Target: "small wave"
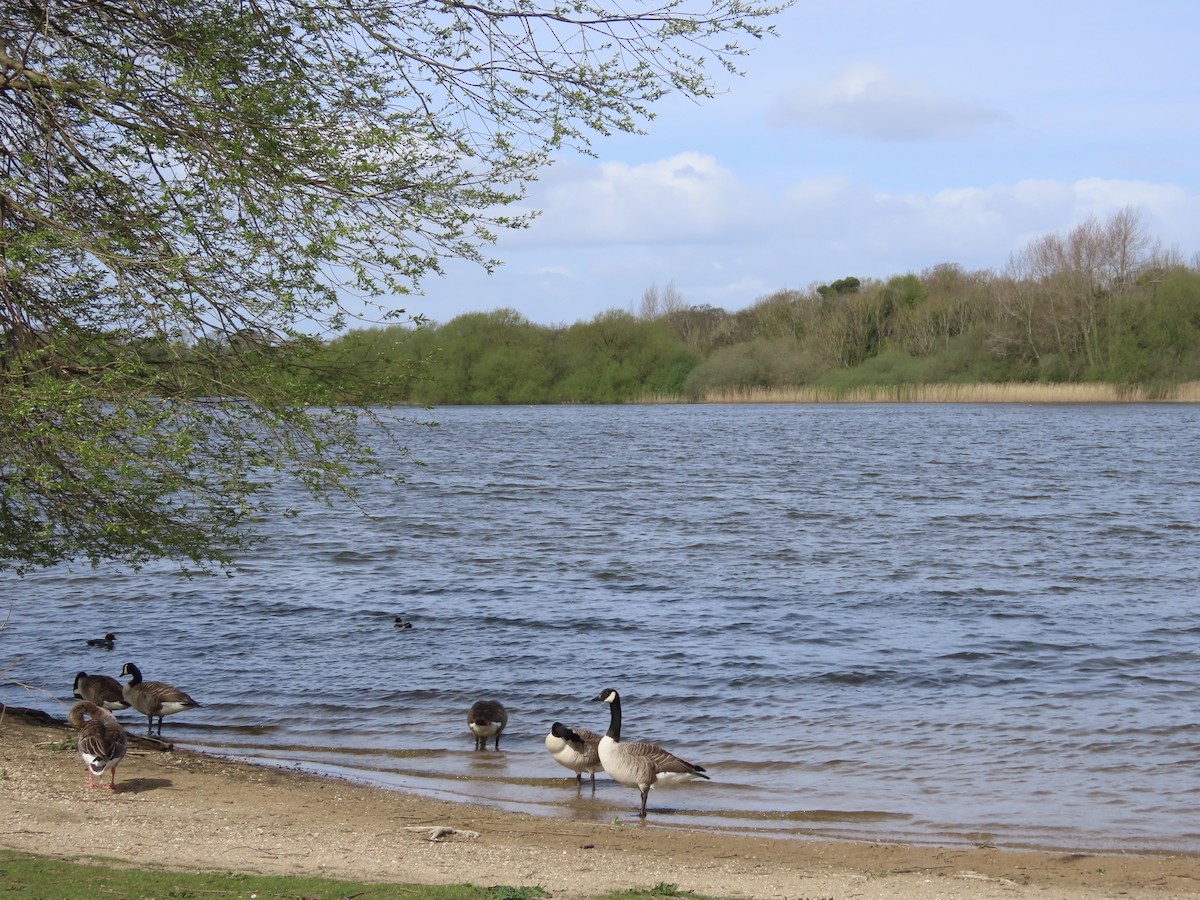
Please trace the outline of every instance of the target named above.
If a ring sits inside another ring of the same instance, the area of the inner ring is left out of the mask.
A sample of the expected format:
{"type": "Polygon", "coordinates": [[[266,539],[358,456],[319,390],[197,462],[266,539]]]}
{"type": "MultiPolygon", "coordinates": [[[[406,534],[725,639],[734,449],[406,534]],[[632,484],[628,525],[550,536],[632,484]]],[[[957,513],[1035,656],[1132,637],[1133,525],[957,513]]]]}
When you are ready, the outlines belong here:
{"type": "Polygon", "coordinates": [[[894,682],[900,674],[895,670],[848,670],[846,671],[829,671],[813,676],[809,676],[809,680],[821,681],[836,684],[855,686],[863,686],[868,684],[894,682]]]}

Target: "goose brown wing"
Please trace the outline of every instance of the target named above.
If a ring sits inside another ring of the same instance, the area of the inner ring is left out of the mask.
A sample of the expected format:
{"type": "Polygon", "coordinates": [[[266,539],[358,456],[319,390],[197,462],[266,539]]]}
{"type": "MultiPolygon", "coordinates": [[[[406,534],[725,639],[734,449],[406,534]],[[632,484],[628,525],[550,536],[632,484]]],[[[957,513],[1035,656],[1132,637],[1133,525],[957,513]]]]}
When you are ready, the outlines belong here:
{"type": "Polygon", "coordinates": [[[110,716],[101,716],[88,721],[81,730],[78,742],[78,748],[81,755],[87,762],[92,771],[99,773],[112,764],[117,763],[125,756],[128,744],[126,734],[117,721],[110,716]]]}
{"type": "Polygon", "coordinates": [[[626,744],[621,744],[629,754],[637,756],[652,764],[656,772],[660,773],[682,775],[692,775],[699,778],[708,779],[703,767],[686,761],[659,746],[647,743],[638,743],[626,744]]]}
{"type": "Polygon", "coordinates": [[[577,728],[573,730],[586,744],[598,744],[601,736],[590,730],[582,728],[577,728]]]}
{"type": "Polygon", "coordinates": [[[574,735],[574,739],[568,737],[567,741],[576,752],[582,755],[596,756],[600,736],[594,732],[583,728],[572,729],[569,733],[574,735]]]}
{"type": "Polygon", "coordinates": [[[186,706],[199,706],[188,694],[169,684],[154,681],[140,683],[142,688],[148,697],[152,698],[157,704],[176,704],[186,706]]]}

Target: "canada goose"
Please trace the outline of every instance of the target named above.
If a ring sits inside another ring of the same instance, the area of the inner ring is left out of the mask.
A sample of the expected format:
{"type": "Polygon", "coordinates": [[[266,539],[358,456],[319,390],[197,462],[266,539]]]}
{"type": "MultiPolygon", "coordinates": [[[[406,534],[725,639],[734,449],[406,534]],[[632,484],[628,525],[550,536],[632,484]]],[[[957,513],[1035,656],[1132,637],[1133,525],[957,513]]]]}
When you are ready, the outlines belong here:
{"type": "Polygon", "coordinates": [[[625,743],[620,741],[622,718],[620,697],[615,689],[605,689],[593,700],[607,702],[610,706],[611,721],[609,729],[599,742],[598,751],[600,761],[606,773],[619,783],[639,789],[641,800],[640,818],[645,818],[649,789],[656,784],[680,784],[699,778],[709,780],[703,767],[689,763],[658,746],[643,742],[625,743]]]}
{"type": "Polygon", "coordinates": [[[84,700],[75,704],[68,714],[68,723],[79,731],[77,747],[89,774],[89,786],[115,789],[115,775],[118,766],[126,754],[128,743],[124,729],[110,712],[92,702],[84,700]],[[109,785],[97,784],[95,778],[106,771],[111,772],[109,785]]]}
{"type": "Polygon", "coordinates": [[[494,749],[498,750],[500,736],[507,723],[507,713],[503,704],[496,700],[482,701],[473,702],[467,715],[467,723],[470,730],[475,736],[475,750],[485,750],[488,737],[495,737],[494,749]]]}
{"type": "Polygon", "coordinates": [[[154,716],[158,717],[158,735],[161,736],[162,719],[166,716],[201,706],[184,692],[168,684],[155,681],[143,681],[141,672],[135,664],[126,662],[121,672],[121,676],[132,676],[130,682],[123,687],[123,697],[134,708],[148,716],[148,736],[153,734],[152,728],[154,716]]]}
{"type": "Polygon", "coordinates": [[[87,639],[86,644],[90,647],[102,647],[108,650],[112,650],[116,636],[114,633],[107,633],[103,638],[87,639]]]}
{"type": "Polygon", "coordinates": [[[123,698],[123,685],[115,678],[105,675],[89,675],[82,671],[76,674],[73,689],[74,696],[102,707],[108,710],[121,710],[129,708],[130,704],[123,698]]]}
{"type": "Polygon", "coordinates": [[[545,745],[554,760],[561,765],[575,772],[577,782],[582,782],[582,773],[590,772],[593,789],[595,785],[595,772],[602,769],[598,753],[599,735],[589,730],[580,728],[573,730],[556,721],[545,738],[545,745]]]}
{"type": "Polygon", "coordinates": [[[396,616],[394,622],[394,627],[403,629],[407,629],[412,628],[412,624],[403,620],[402,616],[396,616]]]}

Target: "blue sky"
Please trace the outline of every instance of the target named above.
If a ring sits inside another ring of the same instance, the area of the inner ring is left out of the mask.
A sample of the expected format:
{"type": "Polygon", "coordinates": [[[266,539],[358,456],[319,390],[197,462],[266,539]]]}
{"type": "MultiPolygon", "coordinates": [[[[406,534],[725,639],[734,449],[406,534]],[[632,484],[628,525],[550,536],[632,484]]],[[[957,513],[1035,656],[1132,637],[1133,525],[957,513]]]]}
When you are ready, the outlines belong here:
{"type": "Polygon", "coordinates": [[[1001,4],[868,0],[800,1],[776,20],[777,32],[743,61],[744,77],[719,77],[724,94],[701,104],[675,97],[661,103],[646,135],[596,139],[597,158],[565,155],[532,186],[528,204],[544,212],[529,230],[502,235],[493,253],[506,263],[492,275],[458,264],[401,305],[443,323],[459,314],[508,307],[541,324],[571,324],[612,308],[636,310],[646,288],[672,284],[686,304],[741,309],[781,288],[802,289],[849,275],[884,278],[946,262],[998,271],[1032,239],[1132,205],[1150,233],[1194,263],[1200,245],[1200,4],[1193,0],[1092,1],[1014,0],[1001,4]]]}

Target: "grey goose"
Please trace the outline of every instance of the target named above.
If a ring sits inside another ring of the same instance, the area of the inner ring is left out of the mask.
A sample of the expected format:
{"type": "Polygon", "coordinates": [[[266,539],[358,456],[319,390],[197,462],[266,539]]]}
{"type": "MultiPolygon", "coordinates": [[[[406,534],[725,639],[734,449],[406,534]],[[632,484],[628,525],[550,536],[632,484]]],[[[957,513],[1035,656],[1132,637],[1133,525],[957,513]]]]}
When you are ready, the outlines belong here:
{"type": "Polygon", "coordinates": [[[622,721],[621,701],[617,691],[610,688],[602,691],[594,700],[609,703],[611,719],[609,728],[598,744],[599,758],[605,772],[617,782],[639,790],[641,803],[639,817],[645,818],[649,790],[656,784],[679,784],[698,779],[709,779],[703,767],[687,762],[657,745],[641,742],[624,742],[620,740],[622,721]]]}
{"type": "Polygon", "coordinates": [[[131,676],[131,680],[123,688],[123,697],[133,707],[149,717],[147,735],[152,735],[153,719],[158,716],[158,735],[161,736],[162,721],[165,716],[200,707],[200,704],[184,692],[171,685],[156,681],[144,681],[141,672],[135,664],[127,662],[122,668],[121,676],[131,676]]]}
{"type": "Polygon", "coordinates": [[[111,712],[89,701],[77,702],[68,713],[68,723],[79,731],[77,748],[89,774],[89,786],[115,789],[115,778],[117,767],[126,755],[128,744],[126,733],[111,712]],[[110,784],[96,783],[96,778],[106,772],[110,772],[110,784]]]}
{"type": "Polygon", "coordinates": [[[582,773],[589,772],[594,790],[595,782],[595,773],[602,770],[598,749],[600,736],[594,732],[583,728],[571,729],[559,722],[554,722],[549,733],[545,736],[545,745],[551,756],[557,763],[576,773],[576,781],[582,783],[582,773]]]}
{"type": "Polygon", "coordinates": [[[76,675],[73,687],[73,695],[78,699],[88,701],[108,710],[121,710],[129,708],[130,704],[123,697],[123,686],[117,679],[106,675],[90,675],[82,671],[76,675]]]}
{"type": "Polygon", "coordinates": [[[494,748],[498,750],[500,737],[507,723],[507,713],[503,704],[496,700],[481,700],[473,703],[468,712],[467,717],[468,728],[475,737],[475,750],[485,750],[489,736],[494,738],[494,748]]]}

